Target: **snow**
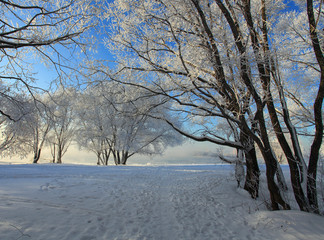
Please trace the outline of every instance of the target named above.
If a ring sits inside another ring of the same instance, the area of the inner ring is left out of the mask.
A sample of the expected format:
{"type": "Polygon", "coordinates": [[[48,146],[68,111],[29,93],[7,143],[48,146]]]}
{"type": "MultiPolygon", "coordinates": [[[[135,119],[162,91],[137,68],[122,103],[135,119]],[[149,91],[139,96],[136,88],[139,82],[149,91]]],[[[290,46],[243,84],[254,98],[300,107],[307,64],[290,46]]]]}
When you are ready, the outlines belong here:
{"type": "Polygon", "coordinates": [[[266,209],[262,197],[258,200],[252,200],[244,190],[236,188],[236,182],[232,167],[224,165],[145,166],[93,166],[41,164],[37,165],[0,165],[0,239],[9,240],[14,239],[51,240],[64,239],[68,240],[145,239],[171,240],[186,239],[219,239],[248,240],[259,239],[313,239],[324,239],[324,218],[313,214],[305,213],[296,210],[271,212],[266,209]]]}

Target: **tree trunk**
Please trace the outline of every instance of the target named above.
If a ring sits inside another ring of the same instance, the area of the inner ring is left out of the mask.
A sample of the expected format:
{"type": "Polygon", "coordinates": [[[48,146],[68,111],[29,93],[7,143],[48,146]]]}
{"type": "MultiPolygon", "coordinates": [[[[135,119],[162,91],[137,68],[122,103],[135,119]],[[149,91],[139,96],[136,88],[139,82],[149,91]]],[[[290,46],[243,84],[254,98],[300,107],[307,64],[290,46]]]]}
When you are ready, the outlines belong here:
{"type": "MultiPolygon", "coordinates": [[[[268,35],[266,13],[265,5],[265,1],[261,1],[262,29],[263,36],[262,37],[263,42],[261,42],[263,48],[264,54],[264,58],[262,56],[258,34],[254,27],[253,22],[252,16],[250,10],[250,1],[245,0],[244,9],[245,17],[248,25],[250,29],[251,40],[254,53],[257,60],[258,58],[257,64],[259,75],[261,81],[265,96],[267,108],[269,112],[270,119],[277,138],[287,158],[291,171],[291,179],[293,188],[295,195],[296,200],[301,210],[307,210],[307,202],[304,194],[302,190],[300,173],[299,170],[299,164],[294,156],[284,135],[274,106],[273,99],[271,92],[270,85],[270,51],[268,41],[268,35]],[[297,168],[298,172],[294,171],[295,168],[297,168]]],[[[272,163],[268,166],[277,169],[277,161],[276,160],[272,153],[269,154],[272,163]],[[276,166],[270,166],[275,164],[276,166]]],[[[268,150],[267,151],[271,150],[271,146],[267,143],[264,147],[268,150]]],[[[272,177],[268,180],[272,181],[272,177]]],[[[264,140],[263,143],[266,143],[264,140]]],[[[272,173],[272,169],[270,172],[272,173]]],[[[267,139],[268,142],[268,136],[267,139]]]]}
{"type": "Polygon", "coordinates": [[[34,164],[38,163],[41,153],[41,149],[37,149],[39,150],[35,152],[34,155],[33,163],[36,163],[34,164]]]}
{"type": "Polygon", "coordinates": [[[259,181],[260,171],[259,166],[257,161],[256,152],[254,144],[253,143],[253,147],[249,150],[245,150],[246,168],[246,177],[245,182],[244,189],[249,192],[252,198],[255,199],[258,197],[259,187],[259,181]]]}
{"type": "Polygon", "coordinates": [[[241,183],[245,177],[245,173],[243,161],[244,161],[244,154],[243,150],[239,149],[237,149],[237,158],[235,162],[235,177],[237,181],[237,186],[238,188],[241,187],[241,183]]]}
{"type": "Polygon", "coordinates": [[[256,152],[254,142],[251,138],[251,137],[244,133],[244,130],[241,130],[240,137],[240,142],[245,146],[244,151],[245,158],[246,164],[246,176],[245,180],[244,189],[249,192],[252,198],[255,199],[258,197],[259,187],[259,179],[260,173],[259,166],[257,160],[256,152]]]}
{"type": "Polygon", "coordinates": [[[113,151],[114,161],[115,161],[115,165],[120,165],[121,163],[120,152],[118,151],[113,151]]]}
{"type": "Polygon", "coordinates": [[[272,155],[271,151],[263,149],[262,151],[264,156],[266,160],[266,173],[268,185],[269,190],[271,199],[271,206],[273,210],[279,210],[279,203],[283,208],[285,210],[289,210],[291,209],[288,203],[286,203],[283,199],[281,195],[280,190],[275,182],[274,177],[276,173],[277,169],[277,162],[273,155],[272,155]]]}
{"type": "Polygon", "coordinates": [[[117,153],[115,150],[112,150],[112,152],[114,159],[115,165],[119,165],[117,153]]]}
{"type": "Polygon", "coordinates": [[[120,153],[121,152],[117,151],[117,161],[119,166],[121,164],[121,160],[120,153]]]}
{"type": "Polygon", "coordinates": [[[272,74],[278,89],[281,105],[282,105],[284,121],[289,131],[295,155],[295,157],[292,156],[291,150],[288,149],[287,144],[281,145],[282,148],[287,158],[289,165],[292,186],[294,192],[295,198],[299,206],[302,211],[310,211],[309,203],[304,193],[304,188],[303,190],[302,184],[304,177],[306,173],[306,164],[302,155],[298,138],[297,132],[290,119],[289,113],[282,86],[279,73],[277,71],[275,63],[273,59],[271,59],[272,65],[272,74]]]}
{"type": "Polygon", "coordinates": [[[62,149],[60,145],[58,145],[57,159],[56,163],[61,164],[62,162],[62,149]]]}
{"type": "Polygon", "coordinates": [[[101,165],[101,161],[102,162],[100,155],[102,154],[99,152],[96,153],[97,157],[97,165],[101,165]]]}
{"type": "Polygon", "coordinates": [[[266,166],[266,173],[268,188],[270,194],[271,202],[271,208],[274,210],[279,210],[279,203],[285,210],[289,210],[290,208],[289,204],[284,201],[281,195],[280,190],[275,182],[274,178],[277,170],[277,162],[273,154],[269,140],[266,127],[262,108],[262,104],[259,98],[257,98],[257,106],[259,110],[256,114],[255,119],[257,120],[259,127],[261,139],[260,139],[250,131],[248,130],[249,128],[243,116],[239,117],[242,123],[242,127],[245,131],[250,133],[250,137],[257,143],[264,159],[266,166]]]}
{"type": "Polygon", "coordinates": [[[321,71],[320,83],[317,95],[314,104],[315,130],[315,137],[312,144],[311,149],[307,177],[307,195],[312,211],[319,214],[317,195],[317,188],[316,184],[317,172],[317,168],[319,156],[319,152],[321,147],[323,135],[323,130],[322,109],[324,94],[324,57],[320,45],[317,33],[316,24],[313,9],[313,0],[307,0],[307,12],[309,23],[309,29],[313,47],[315,55],[321,71]]]}
{"type": "Polygon", "coordinates": [[[106,149],[104,152],[104,157],[105,165],[108,165],[108,161],[111,153],[112,151],[113,150],[109,149],[108,153],[106,149]]]}
{"type": "MultiPolygon", "coordinates": [[[[242,79],[246,85],[257,102],[258,97],[256,92],[253,88],[251,84],[248,67],[248,62],[246,58],[246,48],[243,42],[243,35],[241,31],[233,9],[230,4],[226,1],[229,11],[221,1],[216,1],[217,6],[218,5],[227,21],[232,31],[233,36],[235,40],[235,43],[241,55],[240,54],[241,62],[240,60],[241,70],[241,75],[242,79]]],[[[244,189],[248,191],[251,194],[252,198],[258,197],[259,182],[259,178],[260,172],[258,164],[254,145],[254,141],[250,138],[248,133],[244,131],[244,128],[241,128],[241,132],[245,132],[239,137],[243,140],[242,144],[246,146],[245,152],[246,164],[247,168],[246,179],[244,189]]],[[[250,11],[249,2],[245,2],[246,6],[244,11],[250,11]]],[[[249,18],[248,14],[246,18],[249,18]]]]}
{"type": "Polygon", "coordinates": [[[121,163],[122,165],[126,165],[126,163],[128,159],[128,151],[124,152],[123,150],[122,154],[122,158],[121,163]]]}
{"type": "Polygon", "coordinates": [[[52,163],[55,163],[56,157],[56,151],[55,142],[53,145],[53,150],[51,149],[53,160],[52,158],[52,163]]]}

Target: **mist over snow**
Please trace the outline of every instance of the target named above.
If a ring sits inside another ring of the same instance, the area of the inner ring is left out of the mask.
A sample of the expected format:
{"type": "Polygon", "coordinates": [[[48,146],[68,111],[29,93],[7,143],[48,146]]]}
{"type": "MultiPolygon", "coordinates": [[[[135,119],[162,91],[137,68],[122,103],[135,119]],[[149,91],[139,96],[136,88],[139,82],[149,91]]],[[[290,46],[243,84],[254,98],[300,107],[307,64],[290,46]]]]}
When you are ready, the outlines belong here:
{"type": "MultiPolygon", "coordinates": [[[[235,240],[284,239],[306,239],[319,240],[324,238],[324,218],[320,216],[295,210],[287,211],[268,211],[265,203],[269,201],[265,183],[264,171],[262,171],[261,180],[260,199],[252,200],[247,192],[237,188],[232,166],[224,165],[132,166],[95,166],[39,164],[37,165],[0,165],[0,207],[1,211],[0,226],[0,239],[65,240],[82,240],[139,239],[173,240],[183,239],[187,240],[194,239],[206,240],[215,239],[224,240],[231,239],[235,240]]],[[[291,198],[290,191],[286,197],[291,198]]],[[[283,168],[287,176],[287,168],[283,168]]],[[[293,209],[298,208],[292,203],[293,209]]]]}
{"type": "MultiPolygon", "coordinates": [[[[175,165],[184,164],[217,164],[224,163],[216,156],[219,154],[218,147],[211,143],[203,143],[193,142],[189,140],[180,146],[172,147],[167,148],[161,155],[135,155],[129,159],[128,165],[162,165],[177,164],[175,165]]],[[[95,153],[80,149],[76,144],[71,144],[64,157],[63,162],[67,164],[75,164],[96,165],[97,161],[95,153]]],[[[19,158],[15,157],[9,158],[1,158],[0,163],[7,164],[11,163],[14,164],[20,164],[31,163],[33,158],[32,153],[24,158],[19,158]]],[[[39,163],[48,163],[52,162],[52,156],[50,151],[48,148],[44,148],[39,163]]],[[[233,149],[228,150],[225,147],[223,152],[225,156],[233,156],[233,149]]],[[[107,163],[110,165],[114,165],[113,158],[107,163]]]]}

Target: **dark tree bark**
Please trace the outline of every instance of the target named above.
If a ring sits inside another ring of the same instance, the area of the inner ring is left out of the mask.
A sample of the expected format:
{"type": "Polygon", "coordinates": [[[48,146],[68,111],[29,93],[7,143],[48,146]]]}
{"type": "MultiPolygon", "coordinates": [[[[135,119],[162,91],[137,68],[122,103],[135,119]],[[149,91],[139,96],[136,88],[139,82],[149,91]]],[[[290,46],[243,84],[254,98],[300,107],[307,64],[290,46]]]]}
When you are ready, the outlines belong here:
{"type": "Polygon", "coordinates": [[[62,154],[63,156],[62,148],[61,144],[58,144],[58,148],[57,155],[56,163],[61,164],[62,162],[62,154]]]}
{"type": "MultiPolygon", "coordinates": [[[[268,37],[267,22],[265,4],[264,0],[261,0],[262,31],[263,35],[262,37],[263,41],[262,45],[264,54],[264,63],[259,63],[258,67],[264,91],[267,93],[267,107],[274,131],[281,147],[286,156],[290,168],[290,172],[292,187],[294,192],[295,198],[299,206],[302,211],[308,211],[308,205],[307,200],[302,188],[301,181],[301,175],[299,167],[301,164],[302,159],[297,159],[293,153],[284,135],[274,104],[273,98],[270,89],[271,78],[270,77],[270,63],[271,61],[270,50],[268,42],[268,37]]],[[[253,45],[256,53],[259,51],[258,42],[254,42],[253,45]]],[[[261,55],[259,52],[255,55],[261,55]]]]}
{"type": "Polygon", "coordinates": [[[281,195],[280,190],[275,182],[274,178],[277,170],[277,161],[274,156],[272,152],[264,148],[261,151],[264,157],[268,161],[265,161],[266,165],[266,171],[267,181],[271,199],[271,206],[272,210],[279,210],[279,208],[278,203],[282,206],[284,210],[289,210],[291,209],[289,204],[284,201],[281,195]]]}
{"type": "Polygon", "coordinates": [[[320,148],[322,144],[323,131],[322,109],[324,94],[324,57],[320,45],[317,33],[317,28],[313,8],[313,0],[307,0],[307,11],[309,26],[309,30],[313,48],[317,61],[319,65],[321,74],[320,77],[320,82],[318,92],[313,106],[314,110],[315,124],[315,137],[312,144],[311,149],[308,168],[307,181],[307,194],[309,202],[313,212],[317,213],[319,212],[318,208],[317,191],[316,181],[317,175],[317,168],[320,148]]]}
{"type": "Polygon", "coordinates": [[[244,187],[245,190],[249,192],[252,198],[255,199],[258,197],[259,193],[259,181],[260,171],[259,166],[257,160],[256,152],[254,142],[249,136],[241,132],[240,137],[241,142],[245,145],[244,151],[246,163],[246,177],[244,187]]]}
{"type": "Polygon", "coordinates": [[[52,163],[55,163],[56,157],[56,145],[54,142],[53,146],[52,157],[53,155],[52,163]]]}
{"type": "Polygon", "coordinates": [[[248,191],[253,199],[254,199],[258,198],[259,194],[259,180],[260,172],[259,167],[257,161],[255,147],[254,147],[249,151],[245,152],[246,166],[247,166],[246,179],[244,187],[244,189],[248,191]]]}
{"type": "Polygon", "coordinates": [[[124,165],[126,165],[126,163],[129,157],[128,151],[123,151],[122,154],[121,164],[124,165]]]}
{"type": "Polygon", "coordinates": [[[110,148],[109,151],[105,150],[104,151],[103,156],[104,154],[104,161],[105,165],[108,165],[109,158],[112,151],[110,148]]]}
{"type": "Polygon", "coordinates": [[[35,152],[33,160],[33,164],[34,162],[35,164],[38,163],[38,162],[40,158],[41,153],[41,149],[37,149],[39,150],[35,152]]]}
{"type": "Polygon", "coordinates": [[[113,151],[113,153],[115,165],[120,165],[120,156],[119,151],[113,151]]]}
{"type": "Polygon", "coordinates": [[[97,157],[97,165],[101,165],[102,164],[101,153],[99,152],[96,153],[97,157]]]}
{"type": "MultiPolygon", "coordinates": [[[[241,67],[240,72],[242,80],[255,100],[257,108],[256,119],[259,124],[261,140],[252,131],[248,126],[243,115],[240,118],[241,125],[240,128],[244,133],[248,133],[257,142],[265,161],[267,170],[266,170],[268,186],[271,198],[271,205],[273,210],[279,210],[279,204],[285,209],[290,209],[290,207],[283,199],[274,178],[277,168],[277,162],[272,152],[266,127],[263,111],[265,106],[255,88],[249,75],[248,62],[246,58],[246,53],[245,44],[243,44],[243,38],[238,23],[232,18],[230,13],[226,8],[221,1],[216,1],[228,23],[231,28],[235,41],[235,43],[241,55],[241,67]]],[[[217,47],[212,33],[207,23],[203,12],[198,1],[192,1],[200,17],[203,27],[210,42],[210,46],[213,58],[216,58],[213,62],[217,65],[214,67],[217,81],[221,81],[223,87],[220,92],[231,105],[233,111],[235,108],[235,94],[230,94],[234,91],[225,83],[222,65],[217,47]],[[225,94],[228,89],[232,90],[225,94]]],[[[254,29],[249,0],[242,0],[242,10],[245,18],[250,30],[250,35],[254,51],[257,59],[260,59],[258,41],[256,31],[254,29]]],[[[264,73],[263,66],[260,62],[257,62],[258,68],[260,72],[264,73]]],[[[266,83],[264,79],[260,78],[263,83],[266,83]]],[[[264,74],[260,74],[262,78],[264,74]]]]}
{"type": "Polygon", "coordinates": [[[267,108],[269,112],[270,119],[280,145],[284,152],[287,158],[290,167],[291,175],[291,180],[296,200],[301,210],[308,211],[308,206],[306,198],[301,185],[301,177],[299,169],[301,159],[296,159],[283,133],[277,114],[273,101],[273,99],[270,88],[271,79],[270,74],[270,50],[268,42],[268,37],[267,22],[265,8],[265,2],[261,0],[262,32],[262,37],[263,41],[260,46],[258,35],[254,27],[253,22],[252,16],[250,10],[250,2],[245,0],[243,5],[243,9],[246,21],[249,27],[251,39],[253,50],[257,60],[257,65],[261,82],[266,98],[266,102],[267,108]],[[263,49],[263,56],[262,58],[261,49],[263,49]]]}

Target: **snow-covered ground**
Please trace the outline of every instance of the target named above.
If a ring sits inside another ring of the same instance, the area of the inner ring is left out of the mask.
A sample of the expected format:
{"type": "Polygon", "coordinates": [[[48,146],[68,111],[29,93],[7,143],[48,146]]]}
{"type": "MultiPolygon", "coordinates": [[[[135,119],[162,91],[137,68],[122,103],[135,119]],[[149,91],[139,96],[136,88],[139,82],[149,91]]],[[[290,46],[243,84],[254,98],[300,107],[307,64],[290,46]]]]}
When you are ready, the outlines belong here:
{"type": "Polygon", "coordinates": [[[278,239],[324,239],[324,217],[297,211],[281,211],[271,212],[266,210],[263,199],[267,197],[261,193],[261,198],[257,201],[250,199],[247,193],[241,189],[237,189],[232,167],[221,165],[155,166],[111,166],[107,167],[93,166],[63,165],[0,165],[0,240],[28,239],[37,240],[93,240],[118,239],[123,240],[132,239],[163,240],[196,239],[200,240],[223,239],[243,240],[278,239]]]}

